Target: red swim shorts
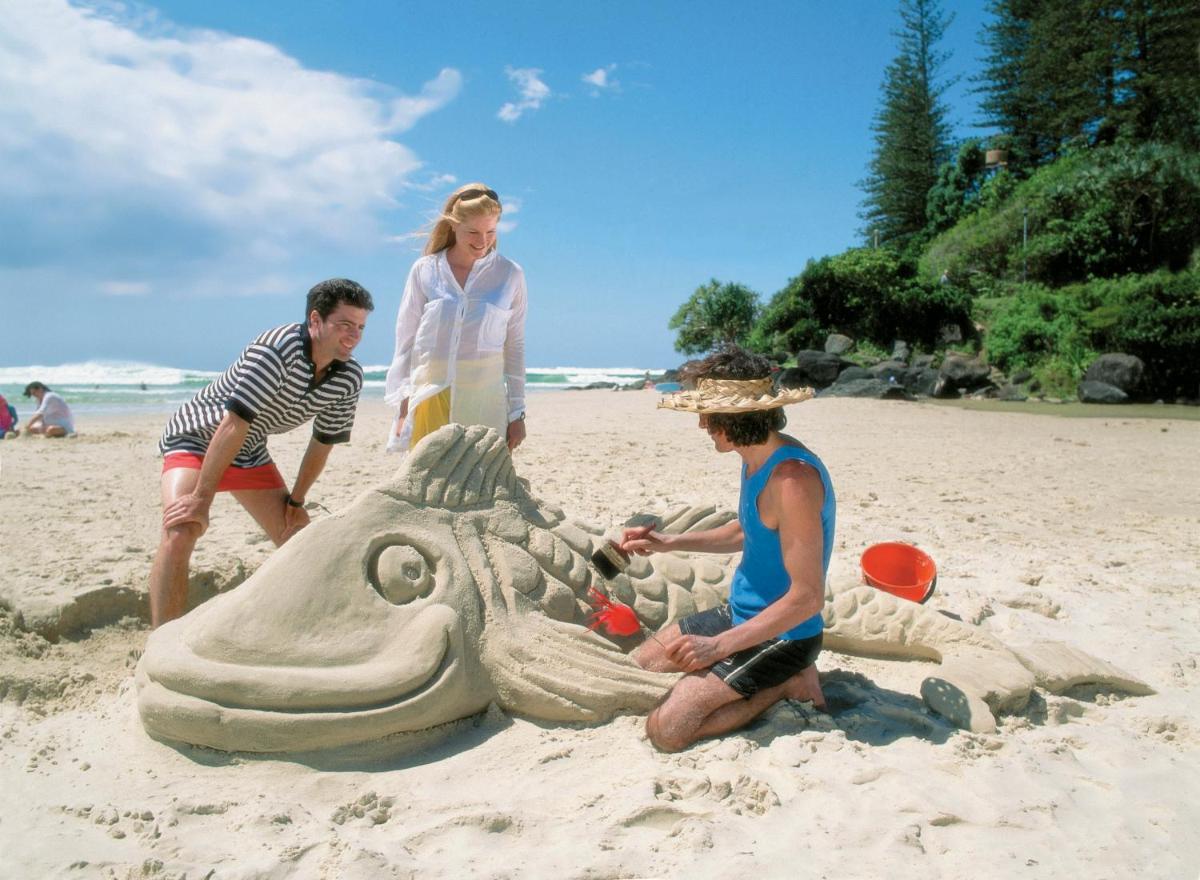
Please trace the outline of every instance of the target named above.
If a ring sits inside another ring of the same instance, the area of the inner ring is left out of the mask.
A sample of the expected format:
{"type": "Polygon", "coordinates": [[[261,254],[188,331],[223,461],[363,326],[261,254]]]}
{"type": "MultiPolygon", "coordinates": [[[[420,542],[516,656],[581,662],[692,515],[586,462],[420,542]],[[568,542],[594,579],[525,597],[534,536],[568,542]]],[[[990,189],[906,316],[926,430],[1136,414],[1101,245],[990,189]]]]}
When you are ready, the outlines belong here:
{"type": "MultiPolygon", "coordinates": [[[[275,464],[273,462],[256,467],[246,468],[232,466],[228,467],[222,476],[217,487],[217,491],[229,491],[275,489],[286,489],[286,485],[275,464]]],[[[163,473],[175,468],[200,469],[203,462],[203,457],[190,452],[173,452],[164,456],[162,469],[163,473]]]]}

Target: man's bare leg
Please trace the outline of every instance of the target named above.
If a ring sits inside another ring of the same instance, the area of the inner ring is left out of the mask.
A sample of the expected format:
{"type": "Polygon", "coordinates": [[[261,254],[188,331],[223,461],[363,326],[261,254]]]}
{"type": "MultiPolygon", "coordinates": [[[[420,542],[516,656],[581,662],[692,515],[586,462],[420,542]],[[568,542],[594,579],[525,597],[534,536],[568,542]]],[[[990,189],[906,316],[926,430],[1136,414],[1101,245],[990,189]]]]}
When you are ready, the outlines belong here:
{"type": "Polygon", "coordinates": [[[698,732],[713,713],[733,702],[742,702],[743,697],[710,672],[690,673],[679,680],[659,705],[648,715],[646,727],[647,736],[659,750],[671,752],[681,750],[700,738],[698,732]]]}
{"type": "Polygon", "coordinates": [[[813,702],[815,708],[822,711],[826,711],[827,707],[820,684],[818,673],[815,662],[784,683],[785,691],[782,698],[813,702]]]}
{"type": "Polygon", "coordinates": [[[232,493],[234,497],[266,533],[277,547],[282,545],[292,535],[287,532],[285,517],[287,492],[284,488],[254,490],[237,490],[232,493]]]}
{"type": "Polygon", "coordinates": [[[824,710],[825,706],[814,664],[779,685],[760,692],[749,698],[744,698],[717,677],[708,672],[690,675],[680,681],[647,719],[647,735],[656,747],[664,751],[677,751],[697,741],[744,727],[780,700],[787,698],[813,701],[816,708],[824,710]],[[818,701],[813,695],[813,680],[818,701]]]}
{"type": "Polygon", "coordinates": [[[665,647],[681,635],[679,625],[673,623],[664,628],[647,640],[634,651],[632,658],[640,666],[648,671],[659,672],[676,672],[683,671],[665,655],[665,647]]]}
{"type": "MultiPolygon", "coordinates": [[[[196,543],[204,530],[198,523],[186,523],[182,525],[162,530],[159,544],[151,570],[149,582],[151,625],[154,629],[186,612],[190,558],[196,543]]],[[[191,492],[198,483],[200,470],[174,468],[163,473],[160,482],[160,490],[164,509],[176,499],[191,492]]]]}

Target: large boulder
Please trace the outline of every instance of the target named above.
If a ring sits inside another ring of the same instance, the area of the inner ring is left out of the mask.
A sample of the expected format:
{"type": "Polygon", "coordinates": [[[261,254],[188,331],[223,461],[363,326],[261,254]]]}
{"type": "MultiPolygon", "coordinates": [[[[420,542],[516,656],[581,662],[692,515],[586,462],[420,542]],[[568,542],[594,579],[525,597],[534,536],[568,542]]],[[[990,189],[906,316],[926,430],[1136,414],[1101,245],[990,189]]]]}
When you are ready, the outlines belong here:
{"type": "Polygon", "coordinates": [[[824,346],[825,352],[836,355],[841,355],[846,353],[852,349],[854,345],[854,340],[844,335],[835,333],[828,336],[824,346]]]}
{"type": "Polygon", "coordinates": [[[903,386],[897,383],[891,383],[875,378],[865,378],[852,379],[844,381],[840,380],[819,393],[821,397],[851,397],[885,399],[902,399],[911,400],[916,399],[903,386]]]}
{"type": "Polygon", "coordinates": [[[1133,397],[1140,391],[1145,368],[1144,362],[1136,356],[1120,353],[1108,353],[1100,356],[1089,366],[1083,378],[1087,381],[1103,383],[1121,390],[1127,397],[1133,397]]]}
{"type": "Polygon", "coordinates": [[[904,383],[907,390],[919,396],[933,396],[939,377],[938,371],[928,367],[910,367],[909,371],[904,383]]]}
{"type": "Polygon", "coordinates": [[[909,368],[906,363],[896,360],[888,360],[879,363],[869,368],[872,376],[886,382],[904,384],[908,376],[909,368]]]}
{"type": "Polygon", "coordinates": [[[842,383],[860,379],[872,379],[876,378],[870,369],[856,365],[851,365],[844,368],[838,375],[837,382],[842,383]]]}
{"type": "Polygon", "coordinates": [[[1094,380],[1084,379],[1080,384],[1078,390],[1079,400],[1084,403],[1093,403],[1116,404],[1129,402],[1129,396],[1118,387],[1104,382],[1094,380]]]}
{"type": "Polygon", "coordinates": [[[991,367],[977,359],[961,355],[952,354],[945,357],[939,371],[935,396],[942,397],[955,397],[961,391],[974,391],[990,385],[991,367]]]}
{"type": "Polygon", "coordinates": [[[840,357],[834,354],[812,350],[805,350],[796,353],[796,366],[781,371],[777,384],[783,388],[809,387],[820,388],[827,387],[835,381],[844,365],[840,357]]]}

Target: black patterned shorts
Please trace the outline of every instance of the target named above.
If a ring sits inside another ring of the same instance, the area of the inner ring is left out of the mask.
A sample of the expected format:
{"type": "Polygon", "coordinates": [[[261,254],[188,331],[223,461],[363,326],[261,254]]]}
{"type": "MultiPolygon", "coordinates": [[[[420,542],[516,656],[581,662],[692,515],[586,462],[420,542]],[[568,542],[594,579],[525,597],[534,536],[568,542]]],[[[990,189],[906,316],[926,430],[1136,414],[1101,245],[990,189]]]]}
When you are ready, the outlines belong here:
{"type": "MultiPolygon", "coordinates": [[[[709,670],[744,698],[748,698],[762,690],[777,686],[813,664],[821,650],[823,635],[819,633],[814,636],[799,640],[772,639],[735,653],[713,665],[709,670]]],[[[682,618],[678,623],[682,634],[713,637],[733,627],[730,605],[724,605],[682,618]]]]}

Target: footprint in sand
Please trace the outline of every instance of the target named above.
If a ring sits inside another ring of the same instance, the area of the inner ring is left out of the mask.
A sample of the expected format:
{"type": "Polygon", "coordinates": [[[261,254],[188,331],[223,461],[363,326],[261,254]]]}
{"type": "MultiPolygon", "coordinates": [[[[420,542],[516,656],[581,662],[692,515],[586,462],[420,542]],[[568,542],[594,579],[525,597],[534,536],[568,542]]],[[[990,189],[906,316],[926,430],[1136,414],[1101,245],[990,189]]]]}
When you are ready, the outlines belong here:
{"type": "Polygon", "coordinates": [[[391,796],[379,797],[374,791],[365,793],[353,802],[338,807],[331,816],[331,821],[338,825],[343,825],[349,822],[365,825],[380,825],[386,823],[391,817],[391,808],[396,800],[391,796]]]}
{"type": "MultiPolygon", "coordinates": [[[[685,805],[691,809],[703,809],[703,801],[715,802],[734,814],[762,815],[781,803],[779,798],[769,784],[746,774],[734,771],[725,776],[719,774],[681,769],[657,776],[654,787],[655,797],[660,800],[685,805]]],[[[628,819],[623,824],[630,824],[628,819]]]]}
{"type": "Polygon", "coordinates": [[[466,860],[462,865],[462,873],[473,877],[479,869],[470,853],[487,853],[490,861],[500,859],[506,844],[520,840],[524,830],[523,823],[513,816],[502,812],[483,811],[453,816],[403,838],[402,843],[404,851],[420,860],[431,860],[445,867],[447,860],[466,860]]]}

